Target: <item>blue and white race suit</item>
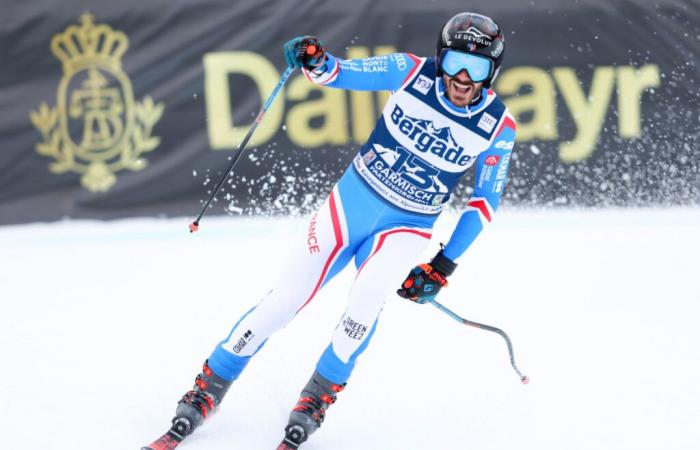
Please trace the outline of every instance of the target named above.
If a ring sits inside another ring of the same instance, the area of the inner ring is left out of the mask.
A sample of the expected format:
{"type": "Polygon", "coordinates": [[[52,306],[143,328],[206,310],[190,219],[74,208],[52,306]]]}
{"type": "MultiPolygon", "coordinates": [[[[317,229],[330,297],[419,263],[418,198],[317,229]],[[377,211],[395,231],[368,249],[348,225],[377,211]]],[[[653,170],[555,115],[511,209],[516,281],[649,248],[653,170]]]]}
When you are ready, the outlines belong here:
{"type": "Polygon", "coordinates": [[[483,89],[477,104],[461,108],[451,104],[445,95],[442,80],[437,76],[434,58],[420,58],[408,53],[397,53],[392,55],[352,60],[341,60],[330,55],[324,67],[314,72],[304,71],[305,76],[315,83],[334,88],[375,91],[388,90],[392,93],[372,133],[318,212],[312,216],[306,233],[298,239],[288,268],[275,288],[263,300],[240,319],[226,339],[219,343],[209,359],[210,368],[221,377],[232,380],[238,377],[250,359],[262,346],[269,336],[286,325],[317,293],[324,285],[354,258],[357,274],[349,294],[348,306],[317,366],[321,375],[340,385],[350,377],[358,356],[368,345],[386,298],[397,289],[430,241],[432,226],[461,178],[473,164],[476,168],[474,190],[443,253],[452,260],[459,258],[492,219],[504,188],[515,137],[516,122],[493,90],[483,89]]]}

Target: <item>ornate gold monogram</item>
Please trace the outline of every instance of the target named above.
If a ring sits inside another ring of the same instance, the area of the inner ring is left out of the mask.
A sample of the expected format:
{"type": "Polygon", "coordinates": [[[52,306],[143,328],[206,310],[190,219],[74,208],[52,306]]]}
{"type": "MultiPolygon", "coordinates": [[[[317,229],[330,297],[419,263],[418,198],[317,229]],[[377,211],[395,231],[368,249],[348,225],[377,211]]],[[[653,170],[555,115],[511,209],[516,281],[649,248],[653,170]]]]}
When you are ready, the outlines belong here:
{"type": "Polygon", "coordinates": [[[160,138],[152,135],[152,129],[163,113],[164,105],[155,103],[150,96],[146,96],[141,103],[135,101],[131,83],[126,73],[122,70],[121,59],[129,45],[128,37],[122,32],[114,30],[106,24],[94,24],[92,15],[86,13],[80,16],[81,26],[71,25],[62,33],[55,35],[51,42],[51,52],[62,62],[64,75],[59,84],[56,108],[51,108],[43,101],[38,110],[30,112],[30,119],[43,136],[44,141],[36,145],[37,153],[55,160],[49,167],[50,172],[59,174],[71,171],[82,174],[81,184],[90,191],[101,192],[109,190],[116,181],[115,172],[125,169],[142,171],[147,165],[147,161],[141,157],[142,153],[154,150],[160,144],[160,138]]]}

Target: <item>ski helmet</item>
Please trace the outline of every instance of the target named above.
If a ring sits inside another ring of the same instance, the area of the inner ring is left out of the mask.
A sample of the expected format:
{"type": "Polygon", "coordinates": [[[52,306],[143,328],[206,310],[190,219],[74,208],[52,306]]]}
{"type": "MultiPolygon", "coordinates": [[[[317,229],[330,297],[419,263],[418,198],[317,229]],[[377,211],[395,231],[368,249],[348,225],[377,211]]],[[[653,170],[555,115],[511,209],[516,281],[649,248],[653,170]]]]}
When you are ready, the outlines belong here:
{"type": "Polygon", "coordinates": [[[484,82],[484,86],[488,88],[496,78],[502,65],[505,46],[504,36],[498,24],[489,17],[474,13],[465,12],[458,14],[447,21],[440,31],[437,43],[436,66],[438,76],[443,76],[443,71],[441,67],[442,58],[445,52],[450,49],[486,57],[492,61],[493,67],[491,74],[484,82]]]}

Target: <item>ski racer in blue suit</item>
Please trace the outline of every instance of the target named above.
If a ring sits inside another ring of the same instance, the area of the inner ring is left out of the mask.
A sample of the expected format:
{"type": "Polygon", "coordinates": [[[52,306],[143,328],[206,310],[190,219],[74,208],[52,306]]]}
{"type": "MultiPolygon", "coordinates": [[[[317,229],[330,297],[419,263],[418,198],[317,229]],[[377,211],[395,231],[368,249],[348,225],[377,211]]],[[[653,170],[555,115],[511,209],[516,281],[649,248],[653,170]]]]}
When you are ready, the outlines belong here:
{"type": "Polygon", "coordinates": [[[435,57],[423,58],[407,53],[344,61],[326,52],[319,40],[308,36],[290,40],[284,47],[288,66],[302,69],[309,81],[332,88],[392,92],[373,131],[317,213],[310,219],[307,232],[296,242],[290,265],[273,290],[237,322],[227,337],[215,347],[194,387],[179,403],[173,425],[174,435],[183,437],[192,432],[219,403],[233,381],[272,334],[286,325],[317,293],[321,288],[353,259],[358,272],[349,294],[348,306],[289,419],[279,450],[295,449],[320,427],[326,410],[346,384],[360,354],[366,348],[376,328],[385,300],[392,292],[419,303],[433,300],[457,266],[456,261],[492,220],[503,193],[516,130],[515,120],[491,87],[503,62],[504,38],[499,26],[492,19],[475,13],[462,13],[449,20],[441,30],[435,57]],[[475,187],[448,242],[429,263],[419,265],[406,274],[406,262],[417,260],[430,242],[433,225],[462,176],[475,165],[475,187]]]}

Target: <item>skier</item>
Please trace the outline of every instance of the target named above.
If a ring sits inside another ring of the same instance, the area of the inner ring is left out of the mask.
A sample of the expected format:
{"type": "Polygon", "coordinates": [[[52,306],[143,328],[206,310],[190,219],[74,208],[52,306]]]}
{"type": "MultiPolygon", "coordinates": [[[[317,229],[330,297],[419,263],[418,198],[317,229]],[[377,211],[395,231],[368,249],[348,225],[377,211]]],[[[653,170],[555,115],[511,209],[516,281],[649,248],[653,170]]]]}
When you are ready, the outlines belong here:
{"type": "Polygon", "coordinates": [[[288,66],[301,69],[309,81],[329,87],[358,90],[388,90],[393,91],[372,133],[316,214],[311,217],[307,232],[296,241],[291,263],[276,287],[236,323],[227,337],[215,347],[190,391],[179,401],[171,429],[147,449],[160,450],[172,449],[204,421],[222,401],[225,393],[269,337],[290,322],[332,277],[337,274],[354,258],[357,274],[350,291],[347,308],[289,418],[279,450],[295,449],[322,425],[327,410],[347,383],[359,355],[365,350],[375,330],[386,297],[394,290],[402,297],[420,303],[432,301],[457,267],[456,261],[491,221],[500,200],[515,139],[515,122],[507,108],[490,88],[503,65],[504,37],[498,25],[488,17],[473,13],[458,13],[441,28],[435,58],[423,58],[407,53],[344,61],[329,54],[315,37],[298,37],[283,45],[288,66]],[[413,268],[406,277],[404,261],[416,261],[431,240],[431,228],[458,182],[472,165],[476,166],[474,191],[451,237],[430,262],[413,268]]]}

